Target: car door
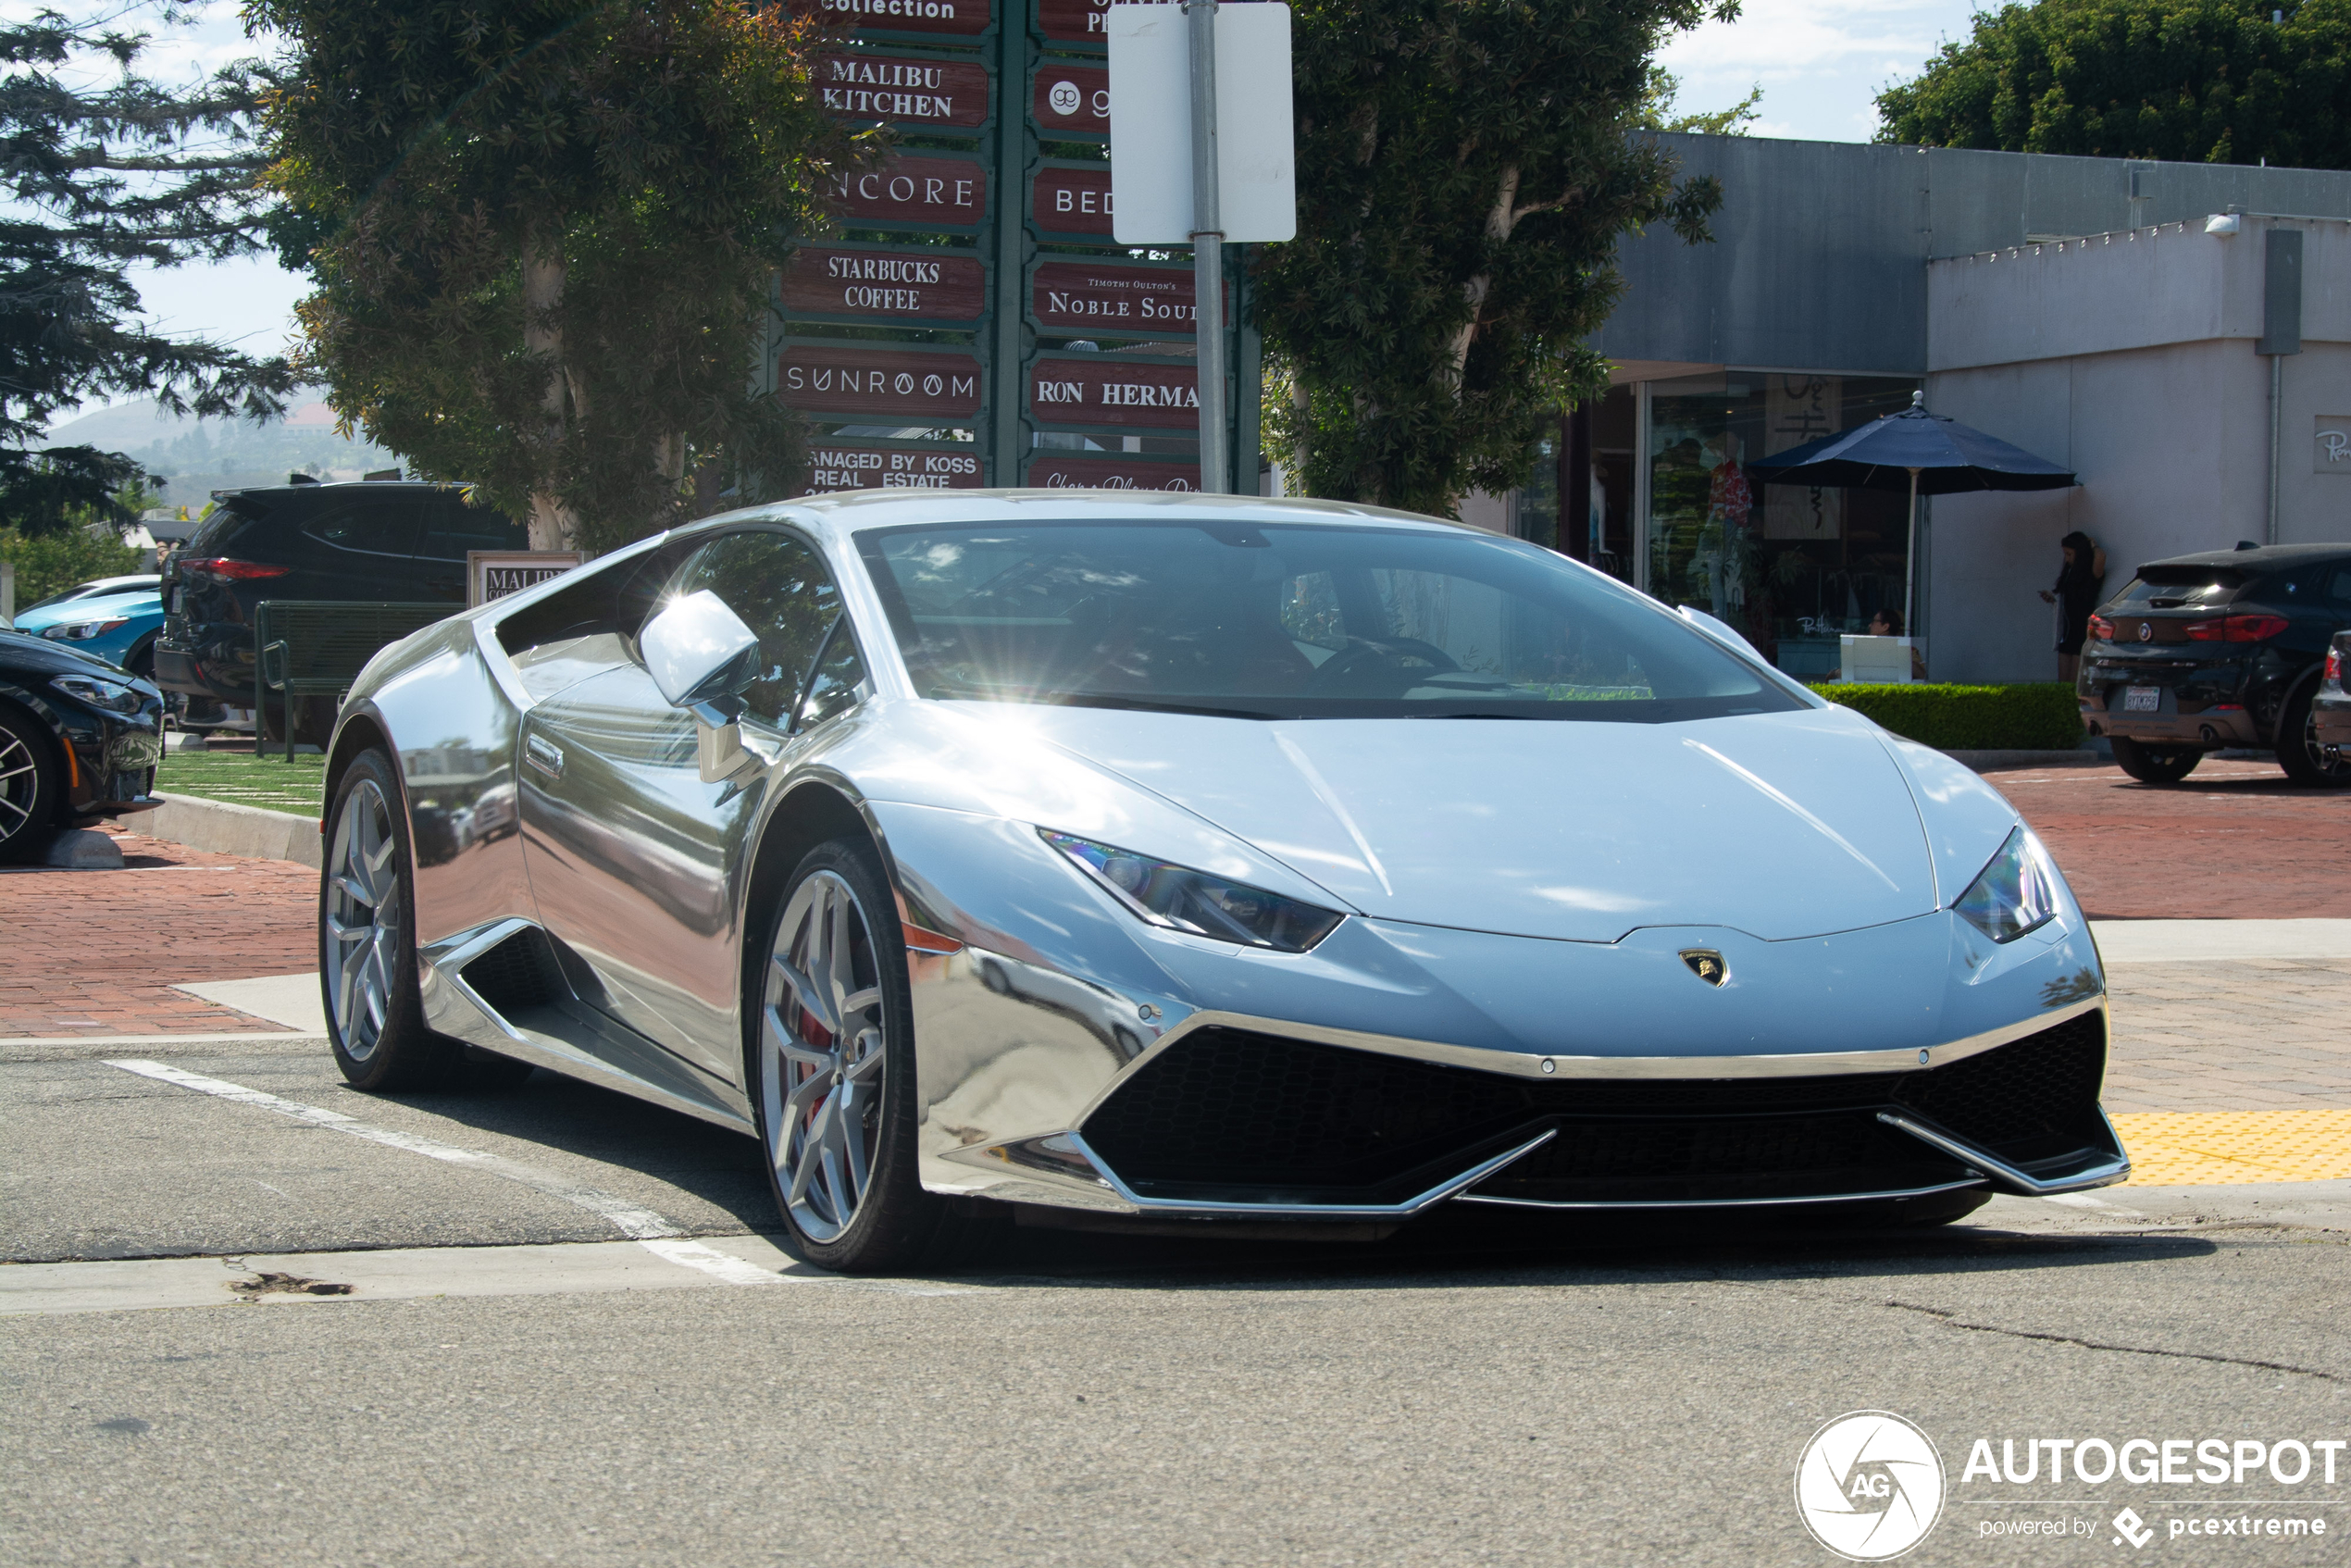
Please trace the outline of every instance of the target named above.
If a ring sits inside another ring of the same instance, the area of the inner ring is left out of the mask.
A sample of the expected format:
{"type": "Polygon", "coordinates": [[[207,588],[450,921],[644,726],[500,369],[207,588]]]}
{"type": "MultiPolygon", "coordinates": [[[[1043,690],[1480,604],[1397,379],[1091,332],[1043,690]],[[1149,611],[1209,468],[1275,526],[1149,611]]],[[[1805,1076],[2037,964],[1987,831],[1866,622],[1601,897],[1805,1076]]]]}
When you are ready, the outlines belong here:
{"type": "MultiPolygon", "coordinates": [[[[740,891],[767,771],[753,760],[716,782],[704,779],[695,716],[667,704],[641,661],[633,658],[541,702],[526,718],[520,768],[526,860],[541,924],[577,957],[572,978],[593,1005],[724,1081],[740,1082],[741,1062],[735,1015],[740,891]]],[[[840,614],[839,595],[820,554],[802,535],[771,527],[721,534],[690,554],[671,579],[660,603],[706,589],[716,591],[761,640],[757,672],[743,690],[745,746],[770,758],[780,754],[821,644],[840,614]]]]}

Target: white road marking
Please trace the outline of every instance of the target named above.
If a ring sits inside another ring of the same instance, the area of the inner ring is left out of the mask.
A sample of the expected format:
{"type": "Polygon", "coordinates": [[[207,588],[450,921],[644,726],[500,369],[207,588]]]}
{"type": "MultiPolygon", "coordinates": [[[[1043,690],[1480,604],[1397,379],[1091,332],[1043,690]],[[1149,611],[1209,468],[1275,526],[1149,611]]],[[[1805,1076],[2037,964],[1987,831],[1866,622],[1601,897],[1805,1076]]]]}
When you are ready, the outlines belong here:
{"type": "Polygon", "coordinates": [[[728,1284],[773,1283],[778,1276],[773,1272],[716,1252],[699,1242],[683,1239],[684,1231],[665,1217],[628,1200],[504,1157],[373,1126],[338,1112],[306,1105],[220,1079],[146,1060],[110,1060],[106,1064],[166,1083],[272,1112],[322,1128],[501,1176],[599,1214],[625,1235],[672,1264],[701,1271],[728,1284]]]}

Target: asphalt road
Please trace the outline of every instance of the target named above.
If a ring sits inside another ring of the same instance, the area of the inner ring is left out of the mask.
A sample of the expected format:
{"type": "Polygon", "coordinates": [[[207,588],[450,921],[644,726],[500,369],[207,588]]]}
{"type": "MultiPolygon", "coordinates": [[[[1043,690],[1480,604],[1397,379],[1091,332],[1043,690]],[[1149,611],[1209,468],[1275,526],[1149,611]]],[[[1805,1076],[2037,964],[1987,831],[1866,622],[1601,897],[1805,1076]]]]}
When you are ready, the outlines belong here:
{"type": "Polygon", "coordinates": [[[2252,1190],[2121,1191],[2103,1208],[2002,1200],[1961,1226],[1923,1233],[1522,1226],[1460,1211],[1375,1247],[1019,1232],[976,1271],[943,1280],[845,1281],[792,1265],[758,1234],[771,1220],[752,1144],[542,1073],[514,1095],[384,1101],[350,1094],[319,1052],[283,1044],[190,1048],[163,1070],[279,1098],[275,1106],[79,1058],[0,1064],[0,1562],[15,1563],[965,1563],[1833,1562],[1802,1527],[1791,1491],[1798,1453],[1822,1423],[1856,1409],[1898,1412],[1934,1439],[1949,1483],[1940,1521],[1908,1562],[2351,1559],[2351,1461],[2286,1486],[2256,1465],[2243,1485],[2019,1484],[1961,1476],[1975,1440],[2351,1438],[2351,1201],[2332,1183],[2300,1184],[2286,1224],[2252,1190]],[[2169,1523],[2227,1517],[2326,1519],[2325,1537],[2171,1538],[2169,1523]],[[353,1297],[230,1290],[275,1269],[356,1286],[353,1297]],[[2157,1533],[2127,1547],[2108,1522],[2127,1505],[2157,1533]],[[2091,1534],[1986,1535],[2058,1519],[2091,1534]]]}

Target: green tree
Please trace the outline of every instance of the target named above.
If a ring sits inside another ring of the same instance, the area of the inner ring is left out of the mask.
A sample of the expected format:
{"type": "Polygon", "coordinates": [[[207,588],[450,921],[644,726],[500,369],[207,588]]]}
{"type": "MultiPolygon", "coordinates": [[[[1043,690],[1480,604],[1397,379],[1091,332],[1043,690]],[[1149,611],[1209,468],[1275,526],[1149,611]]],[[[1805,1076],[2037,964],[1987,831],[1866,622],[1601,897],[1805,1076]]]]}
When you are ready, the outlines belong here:
{"type": "Polygon", "coordinates": [[[1678,114],[1673,112],[1681,85],[1680,79],[1661,66],[1651,64],[1641,104],[1634,114],[1634,123],[1641,129],[1669,132],[1744,135],[1759,116],[1763,91],[1759,82],[1738,102],[1721,110],[1678,114]]]}
{"type": "MultiPolygon", "coordinates": [[[[79,514],[129,524],[117,492],[147,477],[132,458],[85,445],[46,445],[44,429],[56,414],[90,399],[144,393],[180,413],[277,415],[292,378],[283,360],[257,360],[223,345],[149,330],[127,268],[233,256],[258,247],[261,203],[249,125],[259,68],[248,62],[177,89],[138,72],[153,36],[118,26],[137,7],[111,6],[93,20],[48,9],[0,21],[0,152],[9,202],[0,217],[0,522],[34,534],[62,530],[79,514]]],[[[182,21],[195,0],[156,0],[147,14],[165,26],[182,21]]]]}
{"type": "Polygon", "coordinates": [[[1499,492],[1524,480],[1547,420],[1606,386],[1605,362],[1582,344],[1611,309],[1623,286],[1612,259],[1619,235],[1661,220],[1696,243],[1722,193],[1710,178],[1674,183],[1674,160],[1636,129],[1651,90],[1650,56],[1668,33],[1735,10],[1735,0],[1614,0],[1596,6],[1555,0],[1292,0],[1300,233],[1292,243],[1266,247],[1255,268],[1269,367],[1268,431],[1308,493],[1449,515],[1471,488],[1499,492]]]}
{"type": "Polygon", "coordinates": [[[1968,41],[1947,44],[1916,79],[1880,93],[1881,141],[1939,146],[2197,162],[2351,168],[2351,0],[2305,0],[2271,20],[2279,0],[2042,0],[1977,14],[1968,41]]]}
{"type": "Polygon", "coordinates": [[[338,413],[430,476],[478,482],[495,503],[529,518],[535,545],[604,549],[716,508],[724,492],[749,500],[797,466],[796,421],[750,385],[763,346],[768,283],[791,235],[820,224],[823,177],[852,145],[821,111],[813,78],[815,23],[746,0],[459,0],[397,7],[363,0],[253,0],[248,17],[284,34],[293,47],[286,81],[267,105],[274,186],[287,198],[274,231],[290,264],[309,266],[321,287],[298,308],[307,339],[303,368],[327,384],[338,413]]]}

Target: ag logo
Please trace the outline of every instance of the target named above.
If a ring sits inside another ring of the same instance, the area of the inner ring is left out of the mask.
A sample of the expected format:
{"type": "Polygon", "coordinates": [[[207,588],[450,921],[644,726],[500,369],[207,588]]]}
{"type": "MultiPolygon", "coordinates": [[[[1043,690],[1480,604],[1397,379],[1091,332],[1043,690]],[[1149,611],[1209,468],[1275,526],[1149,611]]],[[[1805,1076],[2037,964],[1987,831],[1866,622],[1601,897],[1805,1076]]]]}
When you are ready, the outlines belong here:
{"type": "Polygon", "coordinates": [[[1796,1502],[1808,1530],[1830,1551],[1854,1562],[1882,1562],[1900,1556],[1922,1540],[1938,1519],[1944,1499],[1945,1475],[1938,1452],[1923,1432],[1902,1417],[1885,1412],[1857,1412],[1834,1420],[1816,1432],[1801,1454],[1795,1480],[1796,1502]]]}
{"type": "Polygon", "coordinates": [[[1718,988],[1724,984],[1727,978],[1727,966],[1719,952],[1704,949],[1682,950],[1679,955],[1687,967],[1700,979],[1718,988]]]}

